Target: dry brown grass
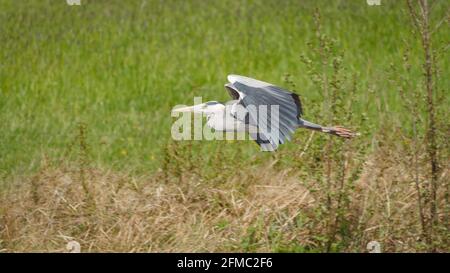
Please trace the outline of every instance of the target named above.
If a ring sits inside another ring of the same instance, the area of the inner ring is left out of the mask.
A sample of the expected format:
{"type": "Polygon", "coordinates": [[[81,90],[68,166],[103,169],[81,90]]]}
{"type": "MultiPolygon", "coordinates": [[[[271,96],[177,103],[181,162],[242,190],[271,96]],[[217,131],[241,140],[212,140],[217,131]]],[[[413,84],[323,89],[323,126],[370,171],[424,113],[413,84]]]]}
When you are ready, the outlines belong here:
{"type": "MultiPolygon", "coordinates": [[[[249,174],[248,177],[234,177],[219,187],[206,187],[187,177],[184,185],[166,184],[153,177],[135,178],[106,171],[88,170],[89,195],[84,190],[80,183],[78,173],[66,168],[53,169],[44,166],[39,173],[3,195],[1,201],[1,234],[3,251],[65,251],[65,243],[71,240],[79,241],[84,251],[238,251],[249,227],[260,221],[278,223],[282,229],[299,213],[299,209],[309,207],[314,202],[309,192],[294,179],[287,177],[287,173],[271,173],[267,171],[249,174]],[[249,181],[244,190],[238,187],[245,185],[241,181],[249,181]],[[86,196],[92,196],[92,201],[86,196]]],[[[257,250],[270,251],[270,243],[258,245],[257,250]]],[[[292,234],[286,234],[287,239],[291,239],[292,234]]]]}
{"type": "MultiPolygon", "coordinates": [[[[185,252],[300,251],[324,251],[323,238],[327,233],[327,216],[320,213],[326,193],[313,181],[301,181],[293,169],[278,170],[272,165],[259,166],[244,172],[238,172],[217,183],[206,183],[191,172],[183,172],[181,179],[166,180],[161,172],[149,177],[137,177],[105,170],[91,169],[84,170],[85,188],[79,170],[65,163],[54,168],[45,162],[39,172],[32,177],[13,183],[11,188],[2,192],[0,203],[0,249],[9,252],[64,252],[68,241],[75,240],[80,243],[82,252],[185,252]]],[[[368,242],[374,240],[381,243],[382,251],[404,251],[408,252],[425,251],[424,243],[420,241],[421,227],[417,207],[417,196],[408,166],[410,160],[401,146],[386,145],[380,141],[377,151],[366,159],[361,176],[349,193],[350,206],[342,213],[346,224],[339,227],[336,238],[339,245],[333,250],[364,252],[368,242]]],[[[448,233],[445,229],[436,236],[439,251],[449,251],[448,233]]],[[[440,208],[445,206],[443,194],[439,198],[440,208]]],[[[444,212],[440,211],[439,218],[444,219],[444,212]]]]}

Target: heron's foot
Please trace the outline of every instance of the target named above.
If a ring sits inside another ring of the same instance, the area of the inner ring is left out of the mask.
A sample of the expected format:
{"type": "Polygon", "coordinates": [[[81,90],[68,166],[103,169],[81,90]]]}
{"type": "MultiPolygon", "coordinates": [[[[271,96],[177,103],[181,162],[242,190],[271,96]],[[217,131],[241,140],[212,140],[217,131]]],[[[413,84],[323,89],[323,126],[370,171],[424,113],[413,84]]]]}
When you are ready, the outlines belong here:
{"type": "Polygon", "coordinates": [[[345,138],[352,138],[360,135],[359,133],[355,132],[340,126],[329,127],[329,133],[345,138]]]}

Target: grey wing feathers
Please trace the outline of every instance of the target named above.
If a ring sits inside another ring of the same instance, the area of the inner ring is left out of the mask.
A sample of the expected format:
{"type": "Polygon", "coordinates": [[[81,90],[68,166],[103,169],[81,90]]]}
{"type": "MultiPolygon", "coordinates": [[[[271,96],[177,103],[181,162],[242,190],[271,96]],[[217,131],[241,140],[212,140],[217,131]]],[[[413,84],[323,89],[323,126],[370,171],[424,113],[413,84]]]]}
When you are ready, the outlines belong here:
{"type": "Polygon", "coordinates": [[[234,100],[239,100],[240,96],[238,92],[236,91],[234,86],[232,84],[228,83],[229,84],[225,84],[225,86],[229,94],[233,99],[234,100]]]}
{"type": "Polygon", "coordinates": [[[300,116],[303,114],[300,100],[298,95],[273,85],[245,77],[232,75],[228,77],[232,83],[226,85],[230,94],[235,100],[239,94],[240,103],[244,105],[249,112],[251,122],[258,127],[258,135],[252,135],[252,138],[265,150],[275,150],[281,144],[290,139],[292,134],[298,127],[300,116]],[[258,117],[258,110],[261,106],[267,110],[267,114],[264,118],[258,117]],[[271,106],[278,106],[278,116],[271,112],[271,106]],[[269,141],[270,145],[267,145],[269,141]]]}

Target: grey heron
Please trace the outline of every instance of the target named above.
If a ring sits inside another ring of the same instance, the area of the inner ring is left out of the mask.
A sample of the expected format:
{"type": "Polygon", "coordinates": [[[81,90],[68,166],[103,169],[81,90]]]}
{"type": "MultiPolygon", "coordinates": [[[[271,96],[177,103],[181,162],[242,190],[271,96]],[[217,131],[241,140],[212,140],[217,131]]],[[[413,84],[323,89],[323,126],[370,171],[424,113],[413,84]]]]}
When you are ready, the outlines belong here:
{"type": "Polygon", "coordinates": [[[275,151],[279,145],[290,140],[292,135],[297,128],[304,128],[321,132],[345,138],[351,138],[355,136],[355,133],[345,128],[338,126],[327,127],[312,123],[302,118],[303,112],[302,106],[298,95],[289,91],[269,83],[243,76],[235,75],[229,75],[225,87],[233,100],[225,104],[214,101],[198,104],[193,106],[174,109],[173,112],[192,112],[205,114],[207,118],[207,126],[217,131],[227,132],[231,131],[248,132],[251,138],[260,146],[263,151],[275,151]],[[260,109],[266,109],[262,115],[260,109]]]}

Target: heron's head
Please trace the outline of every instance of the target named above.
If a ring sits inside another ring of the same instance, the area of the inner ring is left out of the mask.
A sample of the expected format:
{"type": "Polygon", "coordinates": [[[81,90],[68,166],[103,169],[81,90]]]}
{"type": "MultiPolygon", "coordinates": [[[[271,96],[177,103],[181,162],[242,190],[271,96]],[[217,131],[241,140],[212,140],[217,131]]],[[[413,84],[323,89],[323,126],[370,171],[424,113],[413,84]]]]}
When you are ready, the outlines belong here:
{"type": "Polygon", "coordinates": [[[225,107],[223,104],[216,101],[210,101],[205,103],[199,104],[193,106],[177,108],[172,110],[172,111],[176,113],[185,112],[202,113],[207,114],[211,114],[222,111],[225,107]]]}

